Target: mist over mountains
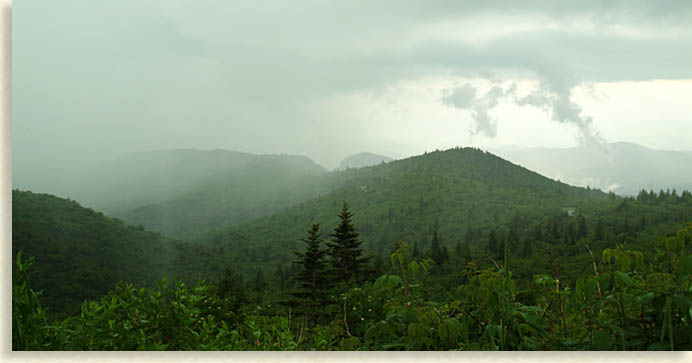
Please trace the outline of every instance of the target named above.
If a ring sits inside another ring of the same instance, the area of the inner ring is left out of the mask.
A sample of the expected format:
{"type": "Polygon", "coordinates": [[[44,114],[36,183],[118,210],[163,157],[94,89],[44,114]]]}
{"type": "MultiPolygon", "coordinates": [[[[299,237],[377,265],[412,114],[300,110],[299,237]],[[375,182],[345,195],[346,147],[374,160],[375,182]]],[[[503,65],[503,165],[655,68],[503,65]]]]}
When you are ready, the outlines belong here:
{"type": "Polygon", "coordinates": [[[389,162],[393,160],[393,159],[387,156],[380,155],[367,152],[363,152],[356,154],[352,155],[342,160],[338,168],[340,170],[345,170],[349,168],[357,168],[375,165],[385,162],[389,162]]]}
{"type": "Polygon", "coordinates": [[[548,177],[576,186],[588,186],[622,195],[635,195],[642,189],[658,191],[661,189],[692,190],[692,151],[668,151],[651,149],[637,144],[625,142],[608,143],[605,152],[597,148],[588,146],[579,146],[571,148],[529,148],[509,147],[490,149],[497,155],[548,177]]]}
{"type": "MultiPolygon", "coordinates": [[[[191,238],[224,227],[235,225],[274,213],[333,191],[347,181],[344,171],[391,162],[392,158],[367,152],[358,153],[343,159],[337,171],[331,172],[306,156],[288,155],[260,155],[228,150],[211,150],[176,149],[132,153],[78,172],[68,173],[14,187],[66,197],[134,225],[142,225],[149,229],[179,238],[191,238]],[[50,181],[62,181],[45,188],[33,186],[50,181]]],[[[491,151],[505,159],[544,176],[573,186],[590,187],[623,195],[635,195],[642,189],[658,191],[662,189],[692,190],[692,152],[652,150],[634,143],[609,143],[605,153],[602,148],[583,146],[565,149],[553,148],[499,148],[491,151]]]]}

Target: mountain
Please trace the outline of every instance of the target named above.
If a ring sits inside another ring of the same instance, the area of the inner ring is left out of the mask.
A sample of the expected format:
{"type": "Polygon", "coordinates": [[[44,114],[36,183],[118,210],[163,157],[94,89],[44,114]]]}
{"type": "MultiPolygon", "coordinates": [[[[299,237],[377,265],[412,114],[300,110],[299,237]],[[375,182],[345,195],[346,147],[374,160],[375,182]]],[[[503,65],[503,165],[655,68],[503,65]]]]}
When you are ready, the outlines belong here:
{"type": "Polygon", "coordinates": [[[83,204],[134,225],[140,224],[149,229],[179,238],[188,238],[199,233],[250,220],[314,197],[323,192],[320,176],[328,173],[326,169],[304,156],[284,155],[258,155],[226,150],[164,150],[129,154],[89,170],[74,178],[60,194],[76,200],[83,204]]]}
{"type": "Polygon", "coordinates": [[[225,247],[225,259],[238,266],[262,266],[274,268],[273,263],[289,263],[292,259],[292,251],[299,249],[306,230],[313,223],[321,223],[324,239],[336,224],[336,216],[344,201],[348,201],[354,217],[354,222],[362,234],[365,249],[373,253],[377,252],[387,255],[398,239],[417,243],[420,248],[428,247],[433,230],[439,229],[443,244],[449,245],[463,238],[468,228],[473,228],[480,244],[480,236],[486,237],[489,230],[510,222],[518,215],[522,221],[544,221],[552,215],[561,215],[564,207],[575,209],[592,200],[604,200],[607,196],[602,192],[574,187],[552,180],[486,152],[469,148],[459,148],[440,152],[429,153],[368,168],[351,169],[334,173],[332,177],[339,180],[338,186],[330,192],[271,215],[241,225],[233,226],[209,234],[199,242],[225,247]]]}
{"type": "Polygon", "coordinates": [[[633,143],[620,142],[609,144],[603,149],[585,146],[570,148],[505,148],[493,150],[497,154],[511,161],[549,177],[577,186],[589,186],[623,195],[635,195],[642,189],[657,191],[663,189],[692,190],[692,152],[654,150],[633,143]]]}
{"type": "Polygon", "coordinates": [[[367,152],[363,152],[356,154],[352,155],[342,160],[339,166],[338,170],[345,170],[351,168],[358,168],[376,165],[389,162],[393,160],[392,158],[367,152]]]}
{"type": "MultiPolygon", "coordinates": [[[[380,256],[374,260],[386,261],[398,240],[414,243],[423,254],[431,250],[432,235],[437,231],[441,249],[452,251],[460,242],[472,250],[472,260],[482,267],[491,264],[490,256],[499,257],[489,246],[489,234],[493,231],[500,241],[510,241],[513,254],[526,258],[513,269],[525,281],[536,273],[549,273],[552,269],[545,257],[546,246],[561,258],[561,274],[574,277],[592,262],[582,243],[587,243],[598,256],[603,248],[627,242],[629,247],[650,246],[653,236],[669,235],[692,215],[692,193],[644,195],[637,199],[623,198],[601,192],[572,186],[550,179],[484,151],[470,148],[457,148],[422,155],[371,167],[341,171],[319,175],[316,184],[323,193],[269,215],[197,235],[192,243],[179,241],[133,226],[82,206],[74,201],[44,194],[13,190],[13,254],[37,257],[31,278],[33,289],[45,291],[41,301],[57,312],[72,313],[79,302],[105,294],[118,281],[132,282],[140,286],[151,286],[159,277],[178,278],[189,282],[216,276],[227,267],[247,276],[262,276],[271,281],[291,275],[296,251],[302,251],[307,230],[312,223],[320,223],[323,240],[327,240],[337,223],[342,204],[347,201],[366,253],[380,256]],[[576,238],[577,222],[582,220],[589,232],[576,238]]],[[[179,215],[181,223],[186,223],[184,211],[171,210],[179,215]]]]}
{"type": "Polygon", "coordinates": [[[58,313],[74,313],[83,300],[97,298],[105,294],[119,281],[131,282],[140,286],[152,286],[160,277],[178,278],[193,281],[204,271],[212,268],[215,254],[209,252],[206,248],[169,239],[159,234],[125,224],[121,221],[83,207],[74,201],[44,194],[13,190],[12,195],[12,250],[14,258],[21,249],[24,259],[35,256],[35,265],[31,270],[32,288],[37,291],[42,290],[41,302],[58,313]]]}

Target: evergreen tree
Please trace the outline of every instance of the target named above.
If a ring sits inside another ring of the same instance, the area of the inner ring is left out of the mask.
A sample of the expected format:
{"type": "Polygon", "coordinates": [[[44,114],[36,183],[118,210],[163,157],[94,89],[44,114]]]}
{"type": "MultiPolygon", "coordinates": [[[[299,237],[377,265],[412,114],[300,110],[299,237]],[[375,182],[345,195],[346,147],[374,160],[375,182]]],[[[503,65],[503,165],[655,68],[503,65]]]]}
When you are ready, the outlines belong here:
{"type": "Polygon", "coordinates": [[[631,232],[630,228],[629,223],[628,217],[625,217],[623,222],[622,231],[625,235],[629,235],[631,232]]]}
{"type": "Polygon", "coordinates": [[[530,255],[533,251],[532,246],[532,242],[530,238],[525,238],[523,241],[521,251],[520,253],[522,257],[526,257],[530,255]]]}
{"type": "Polygon", "coordinates": [[[646,229],[647,224],[646,217],[643,215],[642,215],[639,222],[637,229],[638,232],[640,232],[646,229]]]}
{"type": "Polygon", "coordinates": [[[281,291],[283,291],[285,287],[286,277],[286,275],[282,265],[280,263],[277,268],[276,274],[279,279],[280,284],[279,286],[281,291]]]}
{"type": "Polygon", "coordinates": [[[419,250],[418,249],[417,244],[418,243],[414,242],[412,250],[412,257],[415,258],[419,256],[420,254],[419,250]]]}
{"type": "Polygon", "coordinates": [[[303,267],[294,278],[298,281],[298,287],[290,293],[295,299],[292,304],[305,312],[312,324],[318,323],[319,317],[319,311],[328,304],[328,295],[332,286],[328,274],[327,263],[325,259],[327,252],[320,247],[320,242],[319,224],[313,224],[308,232],[308,237],[302,240],[306,245],[305,253],[293,252],[298,258],[294,263],[303,267]]]}
{"type": "Polygon", "coordinates": [[[575,225],[574,227],[574,222],[570,221],[567,226],[565,234],[565,240],[569,245],[573,245],[575,244],[576,234],[575,225]]]}
{"type": "Polygon", "coordinates": [[[448,250],[446,246],[442,246],[441,255],[441,263],[443,263],[449,260],[449,255],[448,250]]]}
{"type": "Polygon", "coordinates": [[[604,238],[604,228],[602,220],[598,216],[596,223],[594,233],[594,240],[603,240],[604,238]]]}
{"type": "Polygon", "coordinates": [[[580,238],[585,238],[587,235],[587,231],[585,218],[580,214],[577,218],[578,227],[577,228],[577,237],[580,238]]]}
{"type": "Polygon", "coordinates": [[[333,276],[336,281],[348,281],[352,279],[359,281],[365,280],[372,272],[368,267],[368,262],[372,256],[365,257],[361,257],[362,252],[361,243],[358,239],[359,234],[353,225],[351,219],[353,215],[349,212],[347,202],[344,201],[341,213],[339,215],[341,220],[339,224],[330,235],[333,239],[327,244],[329,248],[328,253],[331,259],[331,263],[333,270],[333,276]]]}
{"type": "Polygon", "coordinates": [[[243,282],[243,275],[233,272],[230,268],[226,268],[223,272],[219,280],[216,285],[216,293],[224,302],[225,308],[234,314],[242,307],[250,302],[245,284],[243,282]]]}
{"type": "Polygon", "coordinates": [[[265,289],[266,287],[266,283],[264,279],[264,274],[262,268],[258,268],[254,282],[253,287],[255,291],[261,291],[265,289]]]}
{"type": "Polygon", "coordinates": [[[435,263],[439,266],[442,264],[443,260],[443,255],[441,247],[440,249],[439,237],[437,231],[434,231],[431,246],[431,256],[435,263]]]}
{"type": "Polygon", "coordinates": [[[543,234],[543,230],[541,226],[540,225],[536,225],[534,230],[533,237],[534,241],[543,241],[544,239],[543,234]]]}

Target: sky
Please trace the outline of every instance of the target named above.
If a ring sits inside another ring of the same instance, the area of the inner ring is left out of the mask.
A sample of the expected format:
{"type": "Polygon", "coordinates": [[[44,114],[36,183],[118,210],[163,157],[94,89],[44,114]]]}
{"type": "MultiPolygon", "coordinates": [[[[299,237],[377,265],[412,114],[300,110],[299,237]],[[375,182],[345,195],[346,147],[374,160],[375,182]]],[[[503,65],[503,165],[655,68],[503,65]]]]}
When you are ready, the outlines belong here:
{"type": "Polygon", "coordinates": [[[62,1],[18,1],[13,5],[12,40],[12,127],[13,177],[15,186],[87,163],[98,163],[128,152],[175,148],[226,149],[257,153],[303,154],[332,170],[345,157],[365,150],[398,158],[456,146],[501,147],[568,147],[586,145],[601,148],[608,142],[627,141],[658,149],[692,149],[692,2],[688,1],[436,1],[228,1],[200,0],[62,1]]]}

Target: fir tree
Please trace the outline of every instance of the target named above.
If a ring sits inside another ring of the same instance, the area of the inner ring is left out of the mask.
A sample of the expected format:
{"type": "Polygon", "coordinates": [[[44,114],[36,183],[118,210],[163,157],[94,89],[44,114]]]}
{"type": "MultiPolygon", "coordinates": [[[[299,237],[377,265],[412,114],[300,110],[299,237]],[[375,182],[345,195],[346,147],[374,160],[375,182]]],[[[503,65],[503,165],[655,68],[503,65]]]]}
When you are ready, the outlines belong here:
{"type": "Polygon", "coordinates": [[[327,244],[329,248],[328,253],[331,259],[331,263],[333,270],[333,276],[336,281],[348,281],[352,279],[359,281],[365,280],[371,272],[367,265],[371,257],[361,257],[362,252],[361,243],[358,239],[359,234],[353,225],[351,219],[353,215],[348,211],[348,204],[344,201],[343,207],[339,216],[341,220],[339,224],[330,235],[333,239],[327,244]]]}
{"type": "Polygon", "coordinates": [[[567,226],[566,228],[565,235],[565,241],[570,245],[575,245],[576,233],[574,222],[570,221],[567,226]]]}
{"type": "Polygon", "coordinates": [[[319,318],[319,311],[328,304],[328,297],[331,287],[330,280],[328,274],[327,263],[325,259],[327,252],[320,247],[320,241],[319,224],[313,224],[308,232],[308,237],[302,240],[306,245],[305,253],[293,252],[298,258],[294,263],[303,267],[297,274],[295,278],[298,282],[298,287],[290,294],[295,298],[292,305],[296,306],[304,310],[312,324],[317,323],[319,318]]]}
{"type": "Polygon", "coordinates": [[[581,239],[581,238],[585,238],[587,235],[587,231],[585,218],[580,214],[577,218],[578,224],[577,233],[577,237],[581,239]]]}
{"type": "Polygon", "coordinates": [[[443,257],[442,249],[440,248],[439,237],[437,231],[434,231],[431,246],[431,256],[432,258],[439,267],[442,263],[444,258],[443,257]]]}
{"type": "Polygon", "coordinates": [[[264,279],[264,274],[262,268],[260,268],[262,267],[258,268],[254,282],[254,290],[257,291],[262,291],[266,287],[266,283],[264,279]]]}
{"type": "Polygon", "coordinates": [[[419,256],[420,254],[419,250],[418,249],[417,244],[418,243],[414,242],[412,250],[412,257],[415,258],[419,256]]]}
{"type": "Polygon", "coordinates": [[[536,225],[534,231],[533,235],[533,239],[536,241],[543,241],[544,239],[543,234],[542,230],[543,231],[542,227],[540,225],[536,225]]]}
{"type": "Polygon", "coordinates": [[[604,228],[603,223],[600,218],[599,216],[597,219],[595,228],[594,233],[594,240],[603,240],[604,238],[604,228]]]}
{"type": "Polygon", "coordinates": [[[646,229],[647,223],[646,219],[644,215],[642,215],[639,222],[638,226],[637,231],[640,232],[646,229]]]}
{"type": "Polygon", "coordinates": [[[285,287],[286,275],[284,271],[283,267],[280,263],[277,268],[276,274],[279,279],[280,284],[279,286],[281,291],[283,291],[285,287]]]}
{"type": "Polygon", "coordinates": [[[245,285],[243,282],[243,275],[234,272],[227,267],[223,272],[219,280],[216,285],[216,293],[224,302],[227,309],[234,312],[250,302],[245,285]]]}
{"type": "Polygon", "coordinates": [[[442,263],[443,263],[449,260],[449,255],[448,250],[446,246],[442,246],[441,255],[441,259],[442,263]]]}

